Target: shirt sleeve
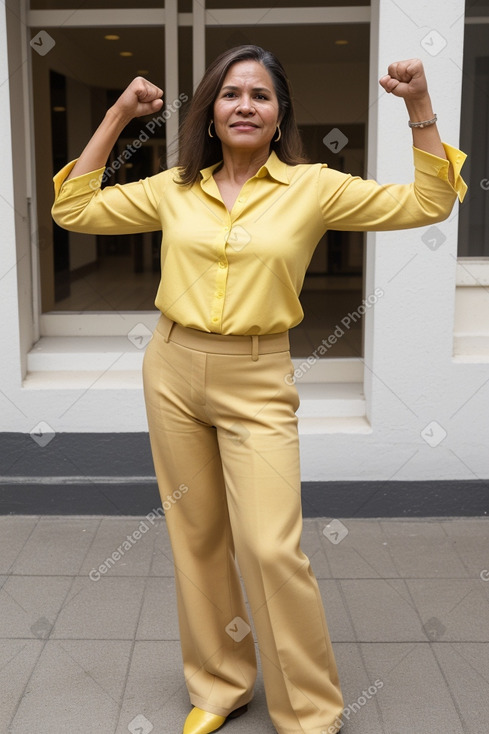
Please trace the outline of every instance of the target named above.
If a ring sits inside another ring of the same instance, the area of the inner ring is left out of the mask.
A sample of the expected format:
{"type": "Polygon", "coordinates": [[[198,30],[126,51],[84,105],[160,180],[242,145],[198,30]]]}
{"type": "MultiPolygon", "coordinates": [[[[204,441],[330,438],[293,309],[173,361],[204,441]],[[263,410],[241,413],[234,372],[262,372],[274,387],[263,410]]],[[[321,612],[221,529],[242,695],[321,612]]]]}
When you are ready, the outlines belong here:
{"type": "Polygon", "coordinates": [[[52,209],[53,220],[60,226],[71,231],[93,234],[128,234],[161,230],[161,222],[158,210],[158,205],[163,192],[167,171],[137,182],[100,188],[104,172],[104,168],[65,180],[77,161],[68,164],[55,175],[54,180],[55,199],[52,209]]]}
{"type": "Polygon", "coordinates": [[[413,147],[415,171],[414,182],[410,184],[393,184],[381,185],[373,180],[367,180],[339,172],[324,166],[320,167],[318,188],[319,202],[326,229],[361,231],[387,231],[422,226],[444,220],[449,216],[457,197],[462,201],[468,188],[460,174],[466,154],[444,143],[447,160],[413,147]],[[449,180],[449,168],[451,164],[454,177],[453,186],[449,180]]]}

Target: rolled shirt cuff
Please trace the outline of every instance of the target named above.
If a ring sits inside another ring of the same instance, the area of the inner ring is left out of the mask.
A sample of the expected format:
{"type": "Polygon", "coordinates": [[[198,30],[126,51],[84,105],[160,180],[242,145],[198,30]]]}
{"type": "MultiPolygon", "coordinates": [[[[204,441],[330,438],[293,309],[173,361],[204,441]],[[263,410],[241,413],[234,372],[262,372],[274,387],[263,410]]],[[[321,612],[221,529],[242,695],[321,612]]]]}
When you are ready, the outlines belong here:
{"type": "Polygon", "coordinates": [[[445,143],[442,143],[447,157],[447,159],[442,158],[417,148],[413,146],[415,167],[424,172],[433,175],[448,183],[459,199],[462,203],[468,187],[460,174],[463,165],[467,157],[465,153],[445,143]],[[450,164],[453,171],[454,180],[453,185],[449,179],[450,164]]]}
{"type": "MultiPolygon", "coordinates": [[[[105,167],[71,178],[67,184],[68,186],[72,181],[76,181],[78,185],[87,185],[95,191],[96,189],[100,188],[101,181],[105,170],[105,167]],[[88,179],[85,182],[84,179],[88,179]]],[[[55,197],[56,200],[60,192],[61,188],[65,182],[67,177],[70,173],[75,165],[78,159],[75,159],[67,164],[53,177],[55,197]]]]}

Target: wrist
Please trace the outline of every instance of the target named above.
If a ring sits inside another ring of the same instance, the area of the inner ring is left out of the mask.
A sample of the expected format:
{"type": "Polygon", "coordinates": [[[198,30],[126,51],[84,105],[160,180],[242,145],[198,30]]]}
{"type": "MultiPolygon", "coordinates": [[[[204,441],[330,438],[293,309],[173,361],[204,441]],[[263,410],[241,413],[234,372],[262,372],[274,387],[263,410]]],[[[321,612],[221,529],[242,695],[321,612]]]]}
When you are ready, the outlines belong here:
{"type": "Polygon", "coordinates": [[[105,116],[107,120],[113,124],[116,124],[120,131],[128,124],[132,121],[132,116],[129,115],[115,105],[107,109],[105,116]]]}
{"type": "Polygon", "coordinates": [[[433,109],[429,95],[427,95],[422,98],[411,100],[405,100],[406,106],[410,121],[414,122],[432,119],[434,115],[433,109]]]}

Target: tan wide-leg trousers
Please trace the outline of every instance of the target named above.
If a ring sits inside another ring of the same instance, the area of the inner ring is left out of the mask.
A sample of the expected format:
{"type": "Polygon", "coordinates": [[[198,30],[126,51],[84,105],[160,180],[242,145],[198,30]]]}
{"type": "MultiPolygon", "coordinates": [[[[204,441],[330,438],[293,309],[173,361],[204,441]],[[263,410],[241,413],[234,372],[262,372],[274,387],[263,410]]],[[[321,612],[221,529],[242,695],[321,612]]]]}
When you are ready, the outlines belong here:
{"type": "Polygon", "coordinates": [[[285,379],[293,371],[286,334],[257,337],[225,337],[182,327],[162,317],[146,350],[143,373],[150,437],[155,468],[174,556],[180,631],[185,677],[192,705],[223,716],[251,700],[256,674],[254,645],[235,558],[241,571],[257,637],[270,716],[279,734],[332,734],[337,731],[343,704],[338,675],[318,587],[307,558],[299,547],[302,526],[297,418],[298,397],[295,386],[285,379]]]}

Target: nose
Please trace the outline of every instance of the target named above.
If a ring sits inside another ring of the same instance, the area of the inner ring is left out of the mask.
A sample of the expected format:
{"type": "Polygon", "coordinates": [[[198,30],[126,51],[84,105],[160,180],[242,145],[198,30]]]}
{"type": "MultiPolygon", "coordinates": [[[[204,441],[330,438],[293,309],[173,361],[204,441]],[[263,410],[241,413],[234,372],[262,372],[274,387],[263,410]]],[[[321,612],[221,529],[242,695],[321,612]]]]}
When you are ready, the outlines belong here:
{"type": "Polygon", "coordinates": [[[239,100],[236,110],[237,113],[246,114],[254,114],[254,109],[250,95],[242,95],[239,100]]]}

